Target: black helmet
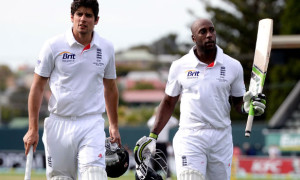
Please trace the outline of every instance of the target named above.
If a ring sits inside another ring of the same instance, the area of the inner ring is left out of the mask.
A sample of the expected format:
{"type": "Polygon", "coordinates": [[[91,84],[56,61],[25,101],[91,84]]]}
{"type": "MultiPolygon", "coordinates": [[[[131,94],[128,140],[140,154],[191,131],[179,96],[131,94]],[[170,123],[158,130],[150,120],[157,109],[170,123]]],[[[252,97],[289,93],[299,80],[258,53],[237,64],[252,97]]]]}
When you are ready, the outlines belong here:
{"type": "Polygon", "coordinates": [[[148,166],[143,163],[141,164],[136,166],[136,170],[135,177],[136,180],[163,180],[162,176],[154,170],[149,166],[148,166]],[[147,168],[145,169],[143,168],[147,168]],[[143,169],[144,169],[143,171],[142,169],[143,169]],[[147,170],[145,171],[144,170],[145,170],[147,170]]]}
{"type": "Polygon", "coordinates": [[[137,144],[136,149],[135,147],[134,155],[136,163],[136,168],[135,179],[138,180],[163,180],[162,175],[166,176],[168,167],[166,160],[165,162],[166,157],[164,153],[160,150],[156,148],[155,155],[156,156],[150,156],[152,155],[148,152],[143,152],[143,148],[145,147],[142,147],[137,144]],[[159,167],[159,171],[155,171],[151,166],[151,161],[157,163],[159,167]]]}
{"type": "Polygon", "coordinates": [[[115,162],[111,163],[106,163],[106,168],[107,176],[111,178],[116,178],[121,176],[128,170],[129,164],[129,154],[127,150],[123,147],[119,148],[118,146],[116,149],[111,146],[114,145],[110,143],[110,139],[108,138],[107,137],[105,148],[106,146],[106,157],[113,156],[117,157],[117,159],[115,162]]]}

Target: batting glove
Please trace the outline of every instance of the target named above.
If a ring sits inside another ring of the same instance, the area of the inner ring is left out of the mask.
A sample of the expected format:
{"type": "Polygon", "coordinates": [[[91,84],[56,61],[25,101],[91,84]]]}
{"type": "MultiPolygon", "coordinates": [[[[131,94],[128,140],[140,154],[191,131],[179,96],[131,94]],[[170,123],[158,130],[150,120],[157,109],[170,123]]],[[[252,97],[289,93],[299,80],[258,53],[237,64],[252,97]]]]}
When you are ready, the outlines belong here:
{"type": "Polygon", "coordinates": [[[138,165],[142,163],[144,160],[149,159],[152,154],[153,156],[156,150],[156,142],[158,135],[154,134],[155,133],[150,133],[149,137],[144,136],[138,140],[134,149],[135,160],[138,165]]]}
{"type": "Polygon", "coordinates": [[[266,106],[266,98],[264,94],[260,93],[256,96],[253,96],[251,92],[249,91],[248,91],[244,94],[243,99],[244,103],[242,109],[245,113],[249,113],[250,108],[250,104],[252,103],[254,110],[254,114],[255,116],[259,116],[263,114],[265,110],[266,106]]]}

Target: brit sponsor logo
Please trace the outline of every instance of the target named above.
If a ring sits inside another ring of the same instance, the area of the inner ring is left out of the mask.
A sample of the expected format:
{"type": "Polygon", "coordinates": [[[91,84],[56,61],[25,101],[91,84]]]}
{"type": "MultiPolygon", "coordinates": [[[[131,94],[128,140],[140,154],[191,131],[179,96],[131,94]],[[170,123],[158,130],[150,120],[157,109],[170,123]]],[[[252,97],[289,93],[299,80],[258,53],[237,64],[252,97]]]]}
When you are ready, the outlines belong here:
{"type": "Polygon", "coordinates": [[[76,55],[67,51],[64,51],[59,54],[60,55],[62,56],[62,62],[74,62],[76,58],[75,59],[76,55]]]}
{"type": "Polygon", "coordinates": [[[198,78],[200,74],[200,71],[192,70],[188,70],[186,71],[187,77],[187,79],[191,79],[198,78]]]}

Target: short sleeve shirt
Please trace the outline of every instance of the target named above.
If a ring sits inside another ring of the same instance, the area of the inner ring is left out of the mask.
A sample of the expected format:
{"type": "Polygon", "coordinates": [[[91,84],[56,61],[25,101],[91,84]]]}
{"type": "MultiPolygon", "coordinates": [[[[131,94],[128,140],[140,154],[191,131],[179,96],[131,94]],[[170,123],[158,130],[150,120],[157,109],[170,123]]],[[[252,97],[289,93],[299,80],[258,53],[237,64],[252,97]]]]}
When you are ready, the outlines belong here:
{"type": "Polygon", "coordinates": [[[49,84],[52,94],[49,101],[48,108],[51,113],[63,116],[79,116],[91,114],[102,114],[105,110],[104,89],[103,78],[110,79],[116,79],[115,59],[113,45],[108,41],[101,37],[94,31],[91,43],[85,47],[76,41],[70,28],[65,34],[59,35],[47,41],[40,52],[38,61],[36,62],[35,73],[43,77],[49,77],[49,84]]]}
{"type": "Polygon", "coordinates": [[[198,60],[194,53],[195,46],[184,56],[180,59],[173,62],[170,68],[167,85],[166,86],[165,93],[170,96],[176,96],[181,95],[181,99],[180,109],[181,113],[180,118],[180,128],[210,127],[215,128],[225,128],[231,124],[230,115],[231,107],[229,101],[229,96],[240,97],[244,95],[245,91],[245,86],[243,78],[243,70],[240,62],[223,53],[223,50],[217,46],[217,53],[215,61],[213,63],[208,65],[198,60]]]}

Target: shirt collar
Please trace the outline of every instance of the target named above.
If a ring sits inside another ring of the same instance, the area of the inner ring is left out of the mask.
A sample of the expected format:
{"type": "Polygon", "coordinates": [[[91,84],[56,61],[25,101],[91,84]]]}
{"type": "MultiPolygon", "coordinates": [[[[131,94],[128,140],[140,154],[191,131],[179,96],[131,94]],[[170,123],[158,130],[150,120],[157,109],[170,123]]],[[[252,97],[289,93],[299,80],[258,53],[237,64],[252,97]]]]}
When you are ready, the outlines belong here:
{"type": "MultiPolygon", "coordinates": [[[[213,67],[217,64],[223,64],[223,51],[218,45],[217,48],[217,52],[215,61],[212,63],[214,63],[213,66],[211,66],[211,64],[210,63],[210,67],[213,67]]],[[[196,56],[194,52],[194,51],[196,47],[197,46],[193,46],[189,52],[189,53],[192,58],[191,57],[192,61],[191,65],[194,67],[195,67],[199,64],[205,64],[201,62],[196,56]]]]}
{"type": "MultiPolygon", "coordinates": [[[[70,46],[74,45],[75,44],[81,44],[79,43],[78,43],[74,37],[72,30],[72,28],[71,28],[67,30],[66,34],[66,38],[69,45],[70,46]]],[[[93,36],[92,40],[90,44],[90,48],[91,47],[94,45],[98,46],[99,48],[100,46],[100,37],[94,30],[93,32],[93,36]]]]}
{"type": "Polygon", "coordinates": [[[69,28],[66,33],[66,38],[69,45],[69,46],[73,46],[72,45],[77,43],[77,42],[74,37],[72,32],[72,28],[69,28]]]}

